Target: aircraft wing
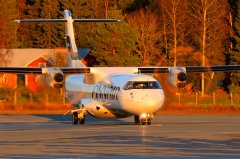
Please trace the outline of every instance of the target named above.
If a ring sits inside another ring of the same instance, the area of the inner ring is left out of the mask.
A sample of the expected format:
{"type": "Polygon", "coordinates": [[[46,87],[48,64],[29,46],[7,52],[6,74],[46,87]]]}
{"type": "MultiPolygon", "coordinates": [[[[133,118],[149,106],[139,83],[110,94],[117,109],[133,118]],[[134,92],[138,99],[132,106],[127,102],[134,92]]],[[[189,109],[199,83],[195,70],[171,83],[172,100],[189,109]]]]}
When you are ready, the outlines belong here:
{"type": "Polygon", "coordinates": [[[171,68],[184,68],[186,69],[186,73],[193,73],[210,72],[227,72],[236,71],[240,71],[240,65],[220,65],[218,66],[194,66],[176,67],[139,67],[138,69],[138,73],[169,73],[171,68]]]}
{"type": "MultiPolygon", "coordinates": [[[[172,68],[184,68],[186,69],[186,73],[192,73],[211,72],[225,72],[236,71],[240,71],[240,65],[221,65],[217,66],[196,66],[176,67],[137,67],[138,71],[138,73],[158,73],[160,74],[165,73],[169,73],[172,68]]],[[[48,69],[48,67],[6,67],[0,67],[0,73],[19,73],[26,74],[24,73],[42,74],[44,69],[48,69]]],[[[59,69],[64,73],[69,74],[76,74],[87,73],[91,73],[91,69],[90,67],[82,68],[61,67],[60,67],[55,67],[59,69]]],[[[56,68],[54,67],[49,67],[50,68],[56,68]]]]}
{"type": "Polygon", "coordinates": [[[186,69],[187,72],[227,72],[236,71],[240,71],[240,65],[223,65],[221,66],[204,66],[206,67],[198,66],[187,66],[186,69]]]}
{"type": "MultiPolygon", "coordinates": [[[[13,73],[22,74],[29,73],[38,74],[42,74],[46,68],[47,70],[48,68],[42,67],[43,68],[39,67],[0,67],[0,73],[13,73]]],[[[61,67],[63,68],[59,67],[60,68],[56,67],[56,68],[60,69],[63,73],[69,74],[84,73],[90,73],[90,68],[77,68],[61,67]]],[[[54,68],[55,67],[50,67],[50,68],[54,68]]]]}

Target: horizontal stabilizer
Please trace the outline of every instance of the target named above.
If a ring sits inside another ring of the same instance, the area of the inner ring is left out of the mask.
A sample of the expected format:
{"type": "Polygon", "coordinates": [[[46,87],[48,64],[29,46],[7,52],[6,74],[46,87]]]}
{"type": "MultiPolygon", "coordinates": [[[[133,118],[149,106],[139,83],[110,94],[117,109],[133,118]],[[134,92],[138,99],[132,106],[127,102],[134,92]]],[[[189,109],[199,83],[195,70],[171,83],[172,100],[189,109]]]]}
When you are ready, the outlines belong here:
{"type": "MultiPolygon", "coordinates": [[[[14,21],[19,23],[30,22],[44,22],[48,23],[52,22],[55,23],[68,22],[68,20],[66,19],[22,19],[18,20],[14,20],[14,21]]],[[[75,22],[120,22],[120,20],[114,19],[72,19],[74,23],[75,22]]]]}
{"type": "Polygon", "coordinates": [[[55,23],[62,22],[67,22],[67,19],[22,19],[20,20],[14,20],[14,21],[19,23],[28,22],[48,22],[46,23],[51,22],[57,22],[55,23]]]}
{"type": "Polygon", "coordinates": [[[73,19],[74,22],[122,22],[120,20],[114,19],[73,19]]]}

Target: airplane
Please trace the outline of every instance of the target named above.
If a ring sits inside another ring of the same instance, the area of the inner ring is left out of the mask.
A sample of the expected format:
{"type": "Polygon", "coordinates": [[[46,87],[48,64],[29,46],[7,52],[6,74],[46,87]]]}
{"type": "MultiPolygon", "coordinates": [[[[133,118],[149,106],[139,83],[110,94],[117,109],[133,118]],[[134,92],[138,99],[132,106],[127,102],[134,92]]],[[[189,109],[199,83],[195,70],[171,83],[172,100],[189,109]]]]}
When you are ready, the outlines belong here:
{"type": "Polygon", "coordinates": [[[97,118],[115,119],[133,116],[135,124],[150,125],[155,113],[159,111],[163,106],[165,98],[164,91],[161,86],[161,84],[151,75],[155,73],[162,74],[168,74],[168,79],[170,84],[176,87],[184,87],[186,83],[188,73],[203,72],[236,71],[240,71],[240,65],[201,66],[171,67],[86,67],[80,59],[84,58],[85,55],[79,53],[75,43],[75,38],[74,34],[73,23],[80,22],[120,22],[120,20],[114,19],[73,19],[69,10],[64,10],[64,19],[32,19],[14,20],[19,23],[30,22],[42,22],[65,23],[65,34],[67,54],[67,67],[0,67],[0,73],[20,73],[24,74],[29,73],[45,75],[45,82],[50,86],[54,88],[63,88],[64,90],[67,101],[77,108],[73,110],[69,110],[66,114],[72,115],[72,124],[85,124],[85,116],[88,114],[97,118]]]}

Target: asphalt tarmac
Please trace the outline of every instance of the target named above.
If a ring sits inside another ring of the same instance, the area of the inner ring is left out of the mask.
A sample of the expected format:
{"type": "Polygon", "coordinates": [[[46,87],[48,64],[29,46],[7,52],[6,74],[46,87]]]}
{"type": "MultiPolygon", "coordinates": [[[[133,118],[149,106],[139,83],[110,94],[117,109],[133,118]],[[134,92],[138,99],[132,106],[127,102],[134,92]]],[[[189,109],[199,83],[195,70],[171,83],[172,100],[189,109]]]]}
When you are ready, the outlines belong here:
{"type": "Polygon", "coordinates": [[[240,158],[240,115],[164,115],[155,117],[150,126],[146,125],[133,125],[133,118],[129,118],[118,120],[106,120],[93,118],[88,116],[85,125],[72,125],[70,121],[70,117],[64,117],[61,115],[0,115],[0,158],[41,158],[45,159],[58,158],[115,158],[119,159],[126,158],[136,159],[155,158],[170,158],[168,159],[182,158],[240,158]]]}

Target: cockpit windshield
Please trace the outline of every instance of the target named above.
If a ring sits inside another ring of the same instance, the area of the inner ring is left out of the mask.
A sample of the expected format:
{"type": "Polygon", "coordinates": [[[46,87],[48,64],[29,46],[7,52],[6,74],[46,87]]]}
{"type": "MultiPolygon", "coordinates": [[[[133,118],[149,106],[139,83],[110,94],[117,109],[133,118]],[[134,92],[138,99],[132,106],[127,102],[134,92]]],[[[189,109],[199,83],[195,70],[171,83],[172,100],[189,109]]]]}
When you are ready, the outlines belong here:
{"type": "Polygon", "coordinates": [[[124,90],[137,89],[162,89],[161,85],[156,81],[129,81],[128,84],[127,82],[123,88],[124,90]]]}

